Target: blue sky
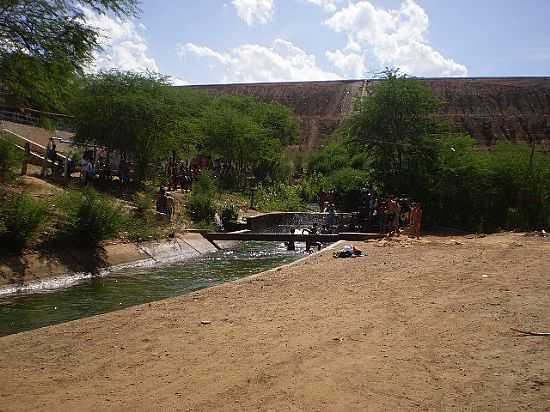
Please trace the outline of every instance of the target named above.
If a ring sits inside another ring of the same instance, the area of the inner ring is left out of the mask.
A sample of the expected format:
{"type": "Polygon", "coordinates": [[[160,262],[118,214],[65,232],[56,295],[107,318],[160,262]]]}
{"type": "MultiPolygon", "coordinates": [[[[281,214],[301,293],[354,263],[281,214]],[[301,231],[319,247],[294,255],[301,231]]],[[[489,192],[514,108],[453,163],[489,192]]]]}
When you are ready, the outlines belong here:
{"type": "Polygon", "coordinates": [[[399,67],[411,76],[550,76],[550,1],[546,0],[453,0],[178,0],[142,0],[142,14],[136,19],[122,21],[110,16],[98,16],[86,11],[88,22],[103,32],[103,51],[97,53],[93,70],[116,68],[124,70],[152,70],[171,76],[176,84],[193,84],[268,81],[293,81],[368,78],[386,67],[399,67]]]}

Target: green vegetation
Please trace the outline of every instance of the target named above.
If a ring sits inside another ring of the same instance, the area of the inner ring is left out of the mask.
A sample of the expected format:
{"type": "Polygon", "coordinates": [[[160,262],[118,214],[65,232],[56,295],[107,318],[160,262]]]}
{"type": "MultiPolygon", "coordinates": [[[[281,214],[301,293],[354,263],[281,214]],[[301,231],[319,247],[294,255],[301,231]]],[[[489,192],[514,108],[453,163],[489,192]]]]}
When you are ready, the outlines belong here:
{"type": "Polygon", "coordinates": [[[17,149],[15,145],[7,141],[0,138],[0,181],[7,181],[12,180],[15,175],[17,170],[21,170],[23,155],[21,151],[17,149]]]}
{"type": "Polygon", "coordinates": [[[282,180],[289,174],[283,156],[283,147],[296,141],[298,131],[297,122],[288,108],[275,104],[261,104],[250,98],[236,97],[212,97],[202,93],[173,87],[160,75],[110,71],[86,77],[74,99],[72,109],[76,117],[77,141],[97,144],[127,154],[135,162],[137,179],[141,181],[153,178],[163,173],[162,164],[172,158],[190,158],[198,154],[209,157],[213,161],[222,160],[226,165],[225,173],[220,178],[223,189],[237,189],[245,187],[249,176],[260,182],[282,180]]]}
{"type": "Polygon", "coordinates": [[[424,203],[426,222],[432,224],[481,231],[493,231],[507,228],[538,229],[550,226],[550,159],[547,154],[537,151],[536,147],[516,144],[500,144],[489,150],[479,150],[471,137],[449,133],[447,127],[432,116],[441,104],[421,82],[389,71],[385,79],[376,86],[372,95],[360,102],[355,113],[336,134],[340,139],[328,145],[310,157],[306,181],[309,187],[303,194],[311,197],[311,191],[336,191],[340,201],[340,206],[352,208],[358,190],[363,187],[374,189],[380,194],[407,195],[424,203]]]}
{"type": "Polygon", "coordinates": [[[149,192],[138,192],[133,197],[133,202],[135,209],[130,212],[128,217],[126,220],[124,230],[126,230],[128,239],[132,241],[142,241],[159,237],[159,228],[154,211],[154,201],[153,194],[149,192]]]}
{"type": "Polygon", "coordinates": [[[298,185],[290,185],[282,183],[266,186],[261,185],[258,189],[256,196],[256,202],[258,209],[266,212],[273,211],[284,211],[288,212],[293,211],[302,211],[306,209],[306,203],[301,195],[301,187],[298,185]]]}
{"type": "Polygon", "coordinates": [[[47,218],[47,206],[43,201],[35,199],[25,194],[19,194],[4,199],[0,207],[0,244],[4,251],[19,251],[28,242],[36,239],[46,224],[47,218]]]}
{"type": "Polygon", "coordinates": [[[207,171],[202,173],[198,180],[193,185],[190,198],[187,206],[190,212],[192,219],[197,222],[202,221],[211,222],[216,212],[215,199],[217,191],[215,182],[211,174],[207,171]]]}
{"type": "Polygon", "coordinates": [[[283,156],[283,147],[296,142],[298,131],[297,122],[288,108],[275,104],[261,104],[250,98],[238,97],[219,97],[214,99],[207,109],[204,120],[202,124],[204,152],[214,160],[223,160],[231,165],[231,172],[222,179],[223,186],[228,189],[241,188],[246,185],[246,177],[252,175],[257,182],[271,182],[283,180],[288,176],[288,167],[283,156]]]}
{"type": "Polygon", "coordinates": [[[203,97],[192,93],[184,93],[170,86],[163,77],[154,74],[124,73],[114,71],[89,76],[83,81],[83,85],[74,99],[73,111],[76,115],[76,139],[81,142],[98,144],[111,149],[117,150],[130,156],[135,161],[137,178],[141,180],[155,175],[160,161],[168,159],[174,151],[189,150],[196,144],[197,119],[200,115],[203,97]]]}
{"type": "Polygon", "coordinates": [[[20,106],[28,106],[43,110],[65,110],[65,103],[70,96],[76,77],[92,59],[92,54],[99,44],[99,30],[86,23],[83,7],[101,14],[113,13],[121,17],[135,15],[137,11],[137,0],[67,0],[61,1],[39,0],[3,0],[1,4],[0,23],[0,81],[10,103],[20,106]]]}
{"type": "MultiPolygon", "coordinates": [[[[210,225],[217,209],[224,222],[235,221],[238,215],[238,202],[221,202],[219,190],[244,193],[257,186],[256,203],[260,210],[299,211],[318,199],[321,192],[335,191],[340,207],[354,209],[363,188],[368,187],[382,194],[407,195],[424,202],[427,223],[489,232],[501,228],[541,228],[550,226],[550,164],[548,156],[531,146],[501,144],[486,151],[477,150],[471,137],[452,135],[434,115],[442,104],[423,83],[389,70],[370,95],[357,103],[357,111],[335,132],[333,141],[306,159],[298,153],[289,157],[290,147],[298,141],[298,122],[290,110],[282,105],[260,103],[249,97],[213,96],[188,89],[174,87],[160,74],[111,71],[90,75],[83,74],[98,46],[99,31],[86,23],[85,15],[89,9],[101,14],[112,13],[120,17],[136,15],[138,0],[8,0],[3,2],[0,17],[0,81],[3,103],[52,111],[62,111],[75,116],[76,141],[98,145],[125,155],[131,165],[132,175],[141,191],[166,182],[168,166],[177,159],[187,161],[199,156],[213,167],[215,178],[205,170],[194,184],[186,206],[191,218],[202,225],[210,225]]],[[[123,211],[110,199],[89,189],[69,192],[49,215],[41,203],[24,196],[14,197],[0,207],[0,235],[19,247],[36,238],[45,219],[57,220],[57,237],[91,245],[125,232],[130,239],[140,240],[157,235],[152,195],[143,193],[134,197],[135,210],[123,211]]],[[[6,181],[13,177],[21,162],[21,154],[10,144],[0,140],[0,179],[6,181]]]]}
{"type": "Polygon", "coordinates": [[[468,137],[451,137],[441,141],[438,148],[438,164],[437,173],[433,178],[433,185],[423,193],[427,201],[426,205],[430,218],[434,223],[482,231],[493,231],[499,229],[538,229],[550,227],[550,164],[548,155],[541,152],[534,151],[527,145],[505,143],[499,144],[490,151],[481,151],[475,148],[475,141],[468,137]]]}
{"type": "Polygon", "coordinates": [[[79,191],[71,191],[64,194],[58,203],[59,219],[60,226],[58,236],[62,240],[69,240],[75,244],[86,245],[95,245],[100,241],[116,237],[123,228],[127,217],[120,211],[120,207],[115,205],[113,201],[91,189],[87,188],[79,191]]]}

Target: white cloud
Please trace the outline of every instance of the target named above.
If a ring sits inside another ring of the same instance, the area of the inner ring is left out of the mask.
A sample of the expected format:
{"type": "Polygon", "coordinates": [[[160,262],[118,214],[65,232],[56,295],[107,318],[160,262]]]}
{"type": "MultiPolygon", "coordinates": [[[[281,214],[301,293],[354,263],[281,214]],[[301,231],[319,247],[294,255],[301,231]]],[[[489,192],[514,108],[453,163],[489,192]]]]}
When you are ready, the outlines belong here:
{"type": "Polygon", "coordinates": [[[274,0],[233,0],[232,2],[240,18],[250,26],[256,23],[265,24],[272,20],[274,9],[274,0]]]}
{"type": "MultiPolygon", "coordinates": [[[[420,76],[467,76],[467,68],[451,59],[445,57],[431,46],[425,36],[429,27],[429,18],[425,11],[413,0],[405,0],[399,10],[388,10],[374,7],[371,2],[366,0],[355,3],[351,3],[345,8],[337,12],[327,20],[326,24],[336,32],[346,33],[348,37],[348,44],[345,50],[349,52],[358,52],[359,48],[371,51],[381,66],[398,67],[408,74],[420,76]]],[[[336,59],[337,55],[333,54],[331,60],[336,59]]],[[[340,66],[347,65],[348,63],[341,62],[340,66]]]]}
{"type": "Polygon", "coordinates": [[[142,33],[145,31],[145,26],[141,24],[137,25],[131,20],[123,20],[105,15],[100,15],[85,7],[83,10],[87,23],[96,28],[100,33],[99,43],[103,49],[94,54],[95,59],[88,70],[93,71],[107,70],[115,68],[125,71],[134,71],[141,72],[149,70],[158,73],[159,69],[154,59],[148,55],[148,48],[147,43],[142,33]]]}
{"type": "Polygon", "coordinates": [[[359,79],[365,76],[367,69],[365,56],[351,52],[349,53],[342,52],[341,50],[332,51],[327,51],[325,54],[328,60],[347,78],[354,78],[359,79]]]}
{"type": "Polygon", "coordinates": [[[178,54],[183,60],[191,56],[210,59],[211,68],[217,71],[220,70],[219,82],[274,82],[320,80],[335,80],[341,77],[336,74],[324,71],[318,67],[315,56],[306,52],[288,41],[276,39],[271,47],[267,47],[254,44],[245,44],[226,52],[218,52],[206,47],[200,46],[190,43],[178,45],[178,54]]]}
{"type": "Polygon", "coordinates": [[[337,5],[343,1],[341,0],[305,0],[308,2],[316,5],[322,7],[325,11],[330,12],[335,12],[337,9],[337,5]]]}
{"type": "Polygon", "coordinates": [[[189,85],[189,82],[183,79],[177,77],[171,76],[170,75],[169,82],[175,86],[182,86],[189,85]]]}

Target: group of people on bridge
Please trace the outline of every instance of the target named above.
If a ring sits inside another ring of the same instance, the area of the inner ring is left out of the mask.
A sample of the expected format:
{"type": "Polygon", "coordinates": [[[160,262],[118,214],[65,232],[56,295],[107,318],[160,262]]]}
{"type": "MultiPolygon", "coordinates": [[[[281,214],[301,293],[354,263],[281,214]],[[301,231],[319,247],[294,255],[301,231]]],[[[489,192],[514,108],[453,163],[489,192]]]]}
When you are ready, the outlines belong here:
{"type": "Polygon", "coordinates": [[[421,202],[413,201],[407,197],[400,197],[392,195],[384,197],[378,197],[375,192],[364,188],[357,195],[358,199],[354,207],[355,211],[350,214],[349,221],[344,222],[342,218],[337,225],[335,202],[337,197],[335,192],[321,193],[319,197],[321,206],[321,211],[327,213],[326,223],[320,229],[326,233],[331,233],[338,229],[354,232],[376,232],[390,236],[399,236],[402,230],[408,230],[410,236],[419,238],[421,233],[423,211],[421,202]]]}

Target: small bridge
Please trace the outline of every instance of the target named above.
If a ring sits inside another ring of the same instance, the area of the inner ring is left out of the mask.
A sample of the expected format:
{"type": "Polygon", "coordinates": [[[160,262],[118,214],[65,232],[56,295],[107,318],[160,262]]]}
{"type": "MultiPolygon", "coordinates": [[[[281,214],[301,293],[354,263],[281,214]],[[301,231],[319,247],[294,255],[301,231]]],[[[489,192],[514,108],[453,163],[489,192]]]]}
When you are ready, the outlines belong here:
{"type": "Polygon", "coordinates": [[[202,235],[211,242],[224,240],[237,241],[259,241],[296,242],[312,242],[333,243],[341,240],[350,241],[364,241],[382,239],[386,235],[375,233],[364,233],[348,232],[333,234],[302,234],[280,233],[265,233],[243,232],[226,233],[216,232],[207,232],[202,235]]]}

